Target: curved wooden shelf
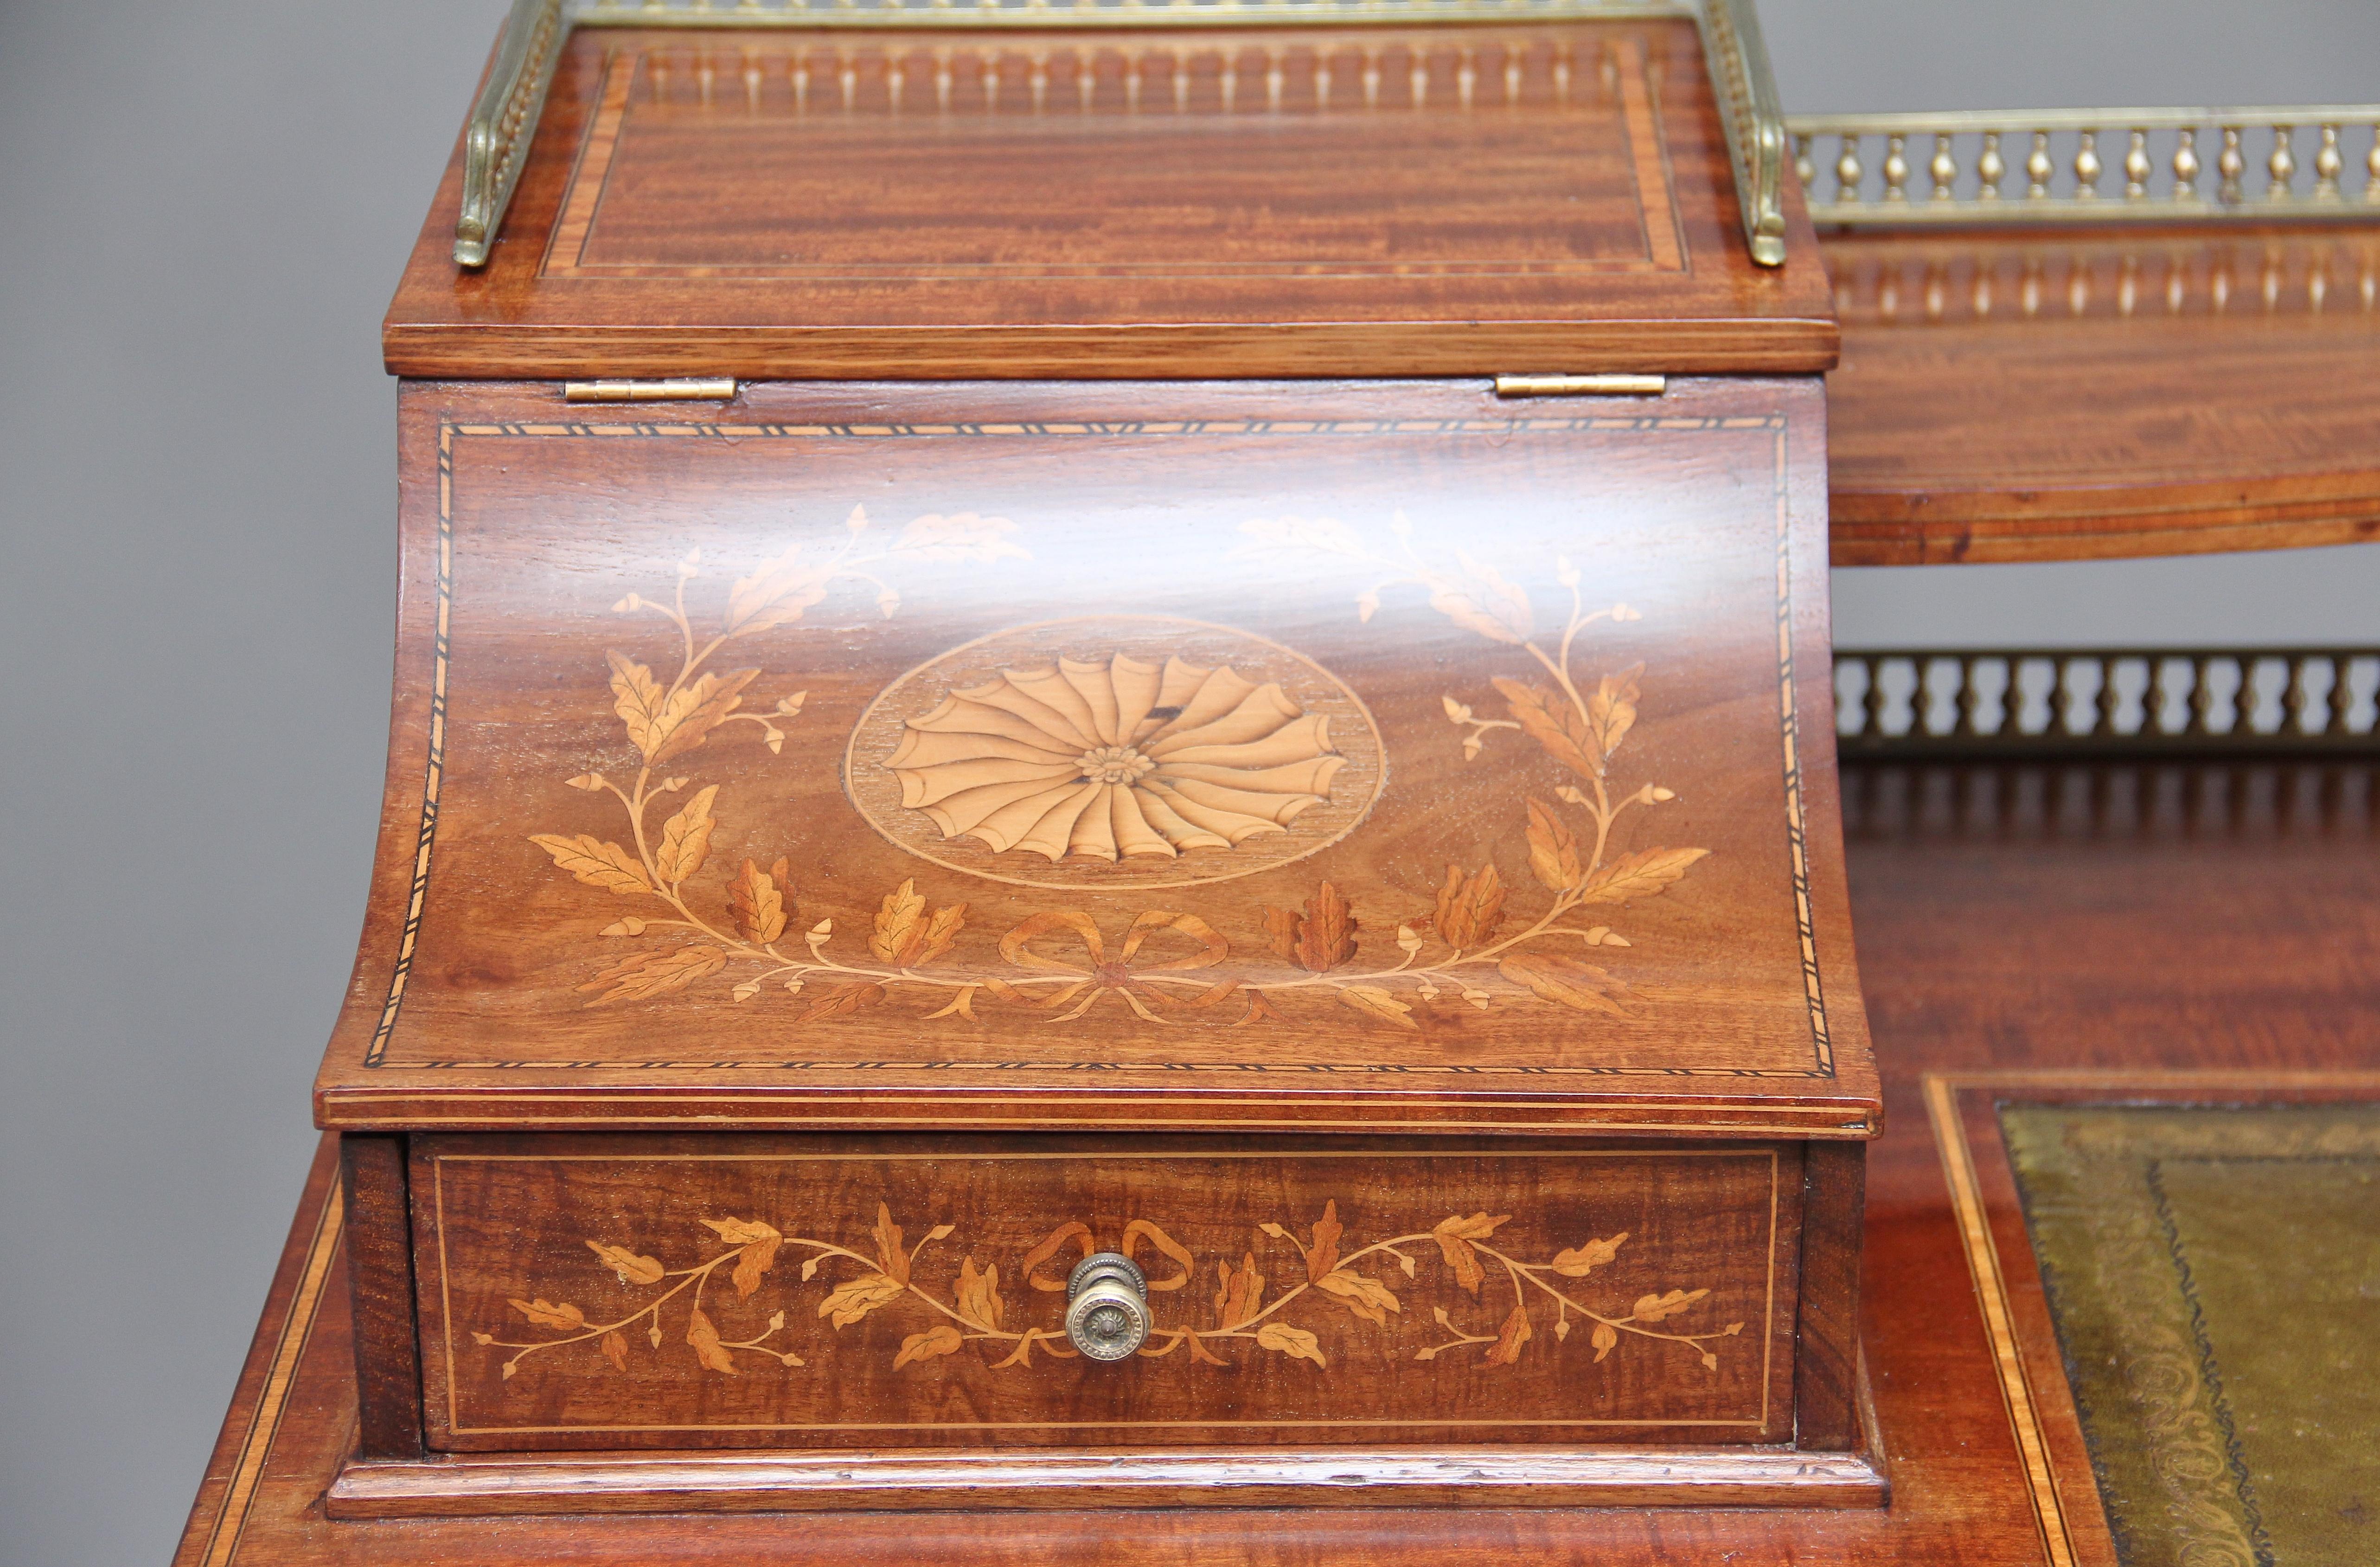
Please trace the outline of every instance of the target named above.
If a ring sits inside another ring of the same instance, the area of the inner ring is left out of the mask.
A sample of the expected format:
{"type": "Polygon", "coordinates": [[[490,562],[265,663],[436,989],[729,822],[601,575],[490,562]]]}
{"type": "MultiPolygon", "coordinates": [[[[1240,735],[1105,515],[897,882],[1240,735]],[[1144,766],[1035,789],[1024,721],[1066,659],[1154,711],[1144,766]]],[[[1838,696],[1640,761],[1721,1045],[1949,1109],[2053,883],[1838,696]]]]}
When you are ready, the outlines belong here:
{"type": "Polygon", "coordinates": [[[1842,361],[1829,380],[1832,560],[1841,565],[2095,559],[2300,547],[2380,540],[2380,442],[2373,439],[2380,393],[2380,224],[2293,228],[1835,235],[1823,242],[1842,328],[1842,361]]]}

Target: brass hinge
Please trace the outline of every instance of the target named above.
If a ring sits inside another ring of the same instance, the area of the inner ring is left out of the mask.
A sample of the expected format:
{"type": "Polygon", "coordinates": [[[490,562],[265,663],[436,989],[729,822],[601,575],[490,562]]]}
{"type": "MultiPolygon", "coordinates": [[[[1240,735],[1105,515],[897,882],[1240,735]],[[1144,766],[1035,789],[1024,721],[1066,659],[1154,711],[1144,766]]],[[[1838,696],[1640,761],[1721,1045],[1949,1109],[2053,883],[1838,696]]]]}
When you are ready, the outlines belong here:
{"type": "Polygon", "coordinates": [[[738,383],[732,379],[626,379],[566,382],[563,391],[567,403],[627,403],[666,401],[729,401],[738,395],[738,383]]]}
{"type": "Polygon", "coordinates": [[[1659,374],[1610,373],[1607,374],[1501,374],[1494,378],[1494,392],[1500,397],[1595,395],[1657,396],[1664,395],[1667,376],[1659,374]]]}

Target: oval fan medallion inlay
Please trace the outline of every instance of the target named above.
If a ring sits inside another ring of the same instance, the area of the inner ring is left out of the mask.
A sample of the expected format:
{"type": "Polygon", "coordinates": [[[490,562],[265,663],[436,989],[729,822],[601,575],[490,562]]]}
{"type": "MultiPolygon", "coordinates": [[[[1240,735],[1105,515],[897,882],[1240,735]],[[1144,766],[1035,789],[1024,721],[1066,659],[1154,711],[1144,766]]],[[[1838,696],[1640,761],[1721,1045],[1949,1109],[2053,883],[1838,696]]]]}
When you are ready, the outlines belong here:
{"type": "Polygon", "coordinates": [[[900,677],[876,699],[855,730],[846,759],[846,788],[864,817],[899,846],[950,869],[1007,881],[1047,886],[1150,887],[1228,880],[1305,856],[1346,834],[1372,807],[1384,778],[1378,726],[1356,696],[1323,668],[1275,643],[1229,627],[1157,617],[1098,617],[1017,627],[950,650],[900,677]]]}

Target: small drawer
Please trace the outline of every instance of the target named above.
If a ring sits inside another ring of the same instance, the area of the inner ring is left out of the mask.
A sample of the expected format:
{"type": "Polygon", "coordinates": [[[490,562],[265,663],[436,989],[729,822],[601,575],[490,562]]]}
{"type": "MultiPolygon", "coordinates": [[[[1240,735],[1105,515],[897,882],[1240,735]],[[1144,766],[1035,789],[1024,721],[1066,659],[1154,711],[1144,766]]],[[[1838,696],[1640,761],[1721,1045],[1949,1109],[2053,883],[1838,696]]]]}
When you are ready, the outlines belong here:
{"type": "Polygon", "coordinates": [[[1804,1145],[1795,1143],[1244,1139],[752,1135],[440,1136],[413,1138],[410,1174],[427,1432],[431,1448],[454,1452],[719,1448],[1335,1446],[1402,1444],[1774,1444],[1791,1439],[1804,1145]],[[1137,1353],[1106,1363],[1077,1352],[1064,1328],[1068,1272],[1096,1250],[1126,1253],[1145,1274],[1149,1332],[1137,1353]]]}

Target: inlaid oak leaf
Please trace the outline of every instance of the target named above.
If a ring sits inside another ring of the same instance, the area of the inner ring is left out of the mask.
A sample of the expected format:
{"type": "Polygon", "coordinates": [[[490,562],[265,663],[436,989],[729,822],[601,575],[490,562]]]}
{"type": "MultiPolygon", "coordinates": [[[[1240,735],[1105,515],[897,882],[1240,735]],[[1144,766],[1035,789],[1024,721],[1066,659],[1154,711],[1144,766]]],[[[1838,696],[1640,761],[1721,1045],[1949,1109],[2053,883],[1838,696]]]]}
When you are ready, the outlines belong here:
{"type": "Polygon", "coordinates": [[[1506,579],[1491,566],[1458,552],[1461,574],[1453,577],[1433,576],[1425,578],[1431,590],[1430,605],[1463,627],[1500,643],[1517,645],[1525,641],[1535,627],[1527,592],[1506,579]]]}
{"type": "Polygon", "coordinates": [[[1220,1325],[1224,1330],[1238,1328],[1252,1319],[1259,1310],[1266,1283],[1264,1276],[1258,1272],[1252,1251],[1245,1254],[1242,1264],[1236,1270],[1225,1260],[1219,1262],[1220,1284],[1215,1299],[1220,1325]]]}
{"type": "Polygon", "coordinates": [[[728,955],[724,949],[707,944],[684,946],[665,954],[640,954],[599,973],[595,978],[577,988],[582,991],[603,991],[589,1005],[599,1005],[617,1001],[642,1000],[676,990],[725,966],[728,955]]]}
{"type": "Polygon", "coordinates": [[[1491,683],[1505,698],[1512,717],[1558,761],[1584,776],[1601,776],[1601,758],[1584,717],[1567,697],[1552,689],[1499,676],[1491,683]]]}
{"type": "Polygon", "coordinates": [[[1419,1032],[1419,1026],[1411,1016],[1412,1005],[1383,988],[1374,986],[1346,985],[1338,988],[1336,992],[1342,1003],[1376,1021],[1409,1031],[1419,1032]]]}
{"type": "Polygon", "coordinates": [[[1596,692],[1586,698],[1588,729],[1599,754],[1607,763],[1634,724],[1641,692],[1639,679],[1645,666],[1640,662],[1617,674],[1602,676],[1596,692]]]}
{"type": "Polygon", "coordinates": [[[961,1347],[964,1339],[954,1325],[941,1323],[924,1331],[905,1338],[892,1364],[896,1370],[906,1365],[953,1353],[961,1347]]]}
{"type": "Polygon", "coordinates": [[[964,923],[968,905],[960,903],[929,912],[927,899],[916,891],[914,879],[905,881],[885,897],[877,914],[868,945],[871,954],[892,968],[907,969],[931,961],[948,953],[964,923]]]}
{"type": "Polygon", "coordinates": [[[1527,838],[1531,869],[1543,885],[1556,893],[1569,891],[1582,880],[1584,869],[1574,833],[1551,807],[1533,796],[1527,798],[1527,838]]]}
{"type": "Polygon", "coordinates": [[[728,887],[729,910],[736,931],[745,941],[764,945],[776,941],[783,935],[794,909],[793,892],[789,860],[782,856],[768,871],[762,871],[751,859],[746,859],[728,887]]]}
{"type": "Polygon", "coordinates": [[[706,1314],[698,1307],[691,1311],[686,1342],[695,1350],[698,1360],[704,1367],[725,1374],[735,1375],[732,1353],[721,1342],[716,1327],[706,1314]]]}
{"type": "Polygon", "coordinates": [[[649,759],[654,766],[699,747],[710,733],[733,713],[741,703],[740,690],[760,673],[756,667],[718,674],[706,673],[671,696],[663,705],[658,739],[649,759]]]}
{"type": "Polygon", "coordinates": [[[590,1240],[584,1242],[595,1254],[602,1266],[614,1271],[623,1284],[647,1285],[659,1282],[666,1271],[659,1259],[640,1255],[628,1248],[590,1240]]]}
{"type": "Polygon", "coordinates": [[[661,843],[654,855],[654,869],[663,882],[674,887],[698,872],[707,857],[710,842],[717,824],[710,808],[720,787],[714,784],[704,787],[664,823],[661,843]]]}
{"type": "Polygon", "coordinates": [[[550,854],[555,865],[581,882],[625,895],[651,893],[652,889],[638,861],[618,844],[587,835],[532,834],[528,840],[550,854]]]}
{"type": "Polygon", "coordinates": [[[1431,1233],[1459,1285],[1475,1296],[1484,1282],[1484,1272],[1471,1242],[1489,1236],[1500,1226],[1510,1220],[1510,1215],[1489,1215],[1483,1210],[1467,1217],[1451,1214],[1433,1227],[1431,1233]]]}
{"type": "Polygon", "coordinates": [[[1278,1321],[1269,1321],[1257,1329],[1257,1341],[1261,1347],[1282,1354],[1293,1359],[1309,1360],[1318,1367],[1327,1367],[1327,1361],[1316,1334],[1278,1321]]]}
{"type": "Polygon", "coordinates": [[[987,563],[1004,558],[1030,559],[1029,553],[1008,537],[1017,531],[1016,524],[1003,517],[988,517],[970,512],[944,516],[929,514],[914,518],[902,532],[890,553],[923,561],[987,563]]]}
{"type": "Polygon", "coordinates": [[[1002,1329],[1004,1314],[1004,1302],[1000,1293],[997,1266],[988,1266],[978,1272],[970,1256],[963,1260],[955,1292],[956,1306],[961,1316],[978,1328],[996,1332],[1002,1329]]]}
{"type": "Polygon", "coordinates": [[[1451,946],[1463,950],[1489,942],[1502,921],[1505,889],[1495,866],[1491,863],[1467,877],[1458,865],[1449,864],[1445,881],[1436,894],[1433,922],[1441,940],[1451,946]]]}
{"type": "Polygon", "coordinates": [[[1354,957],[1358,923],[1347,901],[1330,881],[1323,881],[1298,911],[1266,908],[1263,913],[1269,945],[1277,955],[1308,972],[1323,973],[1354,957]]]}
{"type": "Polygon", "coordinates": [[[1621,856],[1588,878],[1581,890],[1581,904],[1618,904],[1658,894],[1680,880],[1692,865],[1710,853],[1705,848],[1653,848],[1621,856]]]}
{"type": "Polygon", "coordinates": [[[1590,1342],[1596,1352],[1594,1358],[1597,1363],[1603,1361],[1618,1344],[1619,1337],[1617,1330],[1606,1323],[1597,1323],[1591,1335],[1590,1342]]]}
{"type": "Polygon", "coordinates": [[[1318,1283],[1336,1269],[1339,1255],[1338,1242],[1343,1228],[1336,1214],[1335,1199],[1326,1200],[1325,1213],[1313,1226],[1311,1245],[1305,1251],[1310,1282],[1318,1283]]]}
{"type": "Polygon", "coordinates": [[[625,1337],[615,1330],[602,1335],[599,1344],[602,1354],[616,1370],[625,1371],[627,1366],[628,1349],[625,1337]]]}
{"type": "Polygon", "coordinates": [[[1636,1320],[1644,1322],[1658,1322],[1682,1312],[1710,1294],[1708,1288],[1692,1290],[1673,1289],[1664,1294],[1648,1294],[1636,1300],[1632,1308],[1632,1314],[1636,1320]]]}
{"type": "Polygon", "coordinates": [[[904,1248],[904,1230],[892,1220],[887,1204],[880,1202],[876,1221],[871,1233],[877,1247],[880,1269],[896,1282],[906,1284],[910,1272],[910,1254],[904,1248]]]}
{"type": "Polygon", "coordinates": [[[1524,986],[1539,998],[1583,1011],[1622,1016],[1628,1015],[1612,997],[1627,993],[1626,984],[1602,969],[1560,954],[1510,953],[1498,963],[1499,973],[1509,981],[1524,986]]]}
{"type": "Polygon", "coordinates": [[[509,1304],[534,1324],[565,1330],[575,1330],[587,1326],[583,1312],[574,1305],[550,1303],[540,1297],[530,1301],[511,1298],[509,1304]]]}
{"type": "Polygon", "coordinates": [[[1483,1364],[1497,1367],[1512,1365],[1519,1359],[1524,1346],[1535,1334],[1524,1303],[1516,1303],[1500,1328],[1497,1339],[1483,1356],[1483,1364]]]}
{"type": "Polygon", "coordinates": [[[856,1012],[882,1002],[888,993],[882,985],[866,980],[842,985],[820,995],[801,1013],[799,1021],[805,1023],[818,1022],[856,1012]]]}
{"type": "Polygon", "coordinates": [[[796,541],[762,565],[751,575],[735,579],[731,587],[725,623],[728,633],[739,637],[800,620],[804,611],[824,599],[833,567],[804,564],[804,546],[796,541]]]}
{"type": "Polygon", "coordinates": [[[817,1316],[830,1318],[836,1329],[856,1323],[871,1311],[900,1297],[905,1292],[903,1284],[881,1272],[867,1274],[838,1286],[819,1306],[817,1316]]]}
{"type": "Polygon", "coordinates": [[[1629,1237],[1630,1233],[1624,1231],[1608,1239],[1590,1239],[1584,1246],[1564,1249],[1557,1253],[1551,1265],[1556,1272],[1568,1277],[1585,1277],[1596,1267],[1607,1265],[1615,1260],[1620,1247],[1629,1237]]]}
{"type": "Polygon", "coordinates": [[[1336,1299],[1356,1317],[1386,1326],[1386,1313],[1402,1311],[1398,1297],[1385,1285],[1371,1278],[1342,1268],[1327,1274],[1317,1282],[1317,1288],[1336,1299]]]}

